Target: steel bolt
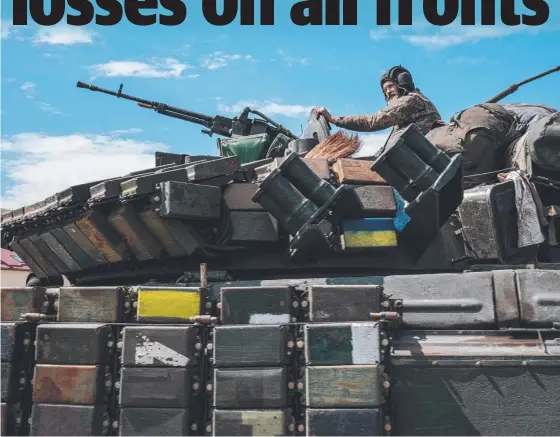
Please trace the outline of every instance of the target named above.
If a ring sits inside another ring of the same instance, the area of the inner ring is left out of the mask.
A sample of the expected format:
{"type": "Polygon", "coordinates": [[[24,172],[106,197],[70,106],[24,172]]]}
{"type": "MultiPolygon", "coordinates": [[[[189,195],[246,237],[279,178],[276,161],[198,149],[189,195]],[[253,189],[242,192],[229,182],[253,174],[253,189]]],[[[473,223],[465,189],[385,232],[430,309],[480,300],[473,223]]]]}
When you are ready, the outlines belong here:
{"type": "Polygon", "coordinates": [[[304,388],[304,384],[301,382],[300,381],[297,385],[297,389],[300,391],[302,391],[304,388]]]}
{"type": "Polygon", "coordinates": [[[210,392],[213,390],[213,385],[211,384],[207,384],[206,389],[209,393],[210,392]]]}
{"type": "Polygon", "coordinates": [[[113,421],[112,423],[112,427],[116,429],[117,428],[119,427],[119,422],[117,421],[113,421]]]}
{"type": "Polygon", "coordinates": [[[108,348],[112,348],[114,346],[114,342],[110,340],[110,341],[107,342],[107,346],[108,348]]]}
{"type": "Polygon", "coordinates": [[[191,430],[196,431],[197,429],[197,424],[193,423],[191,426],[191,430]]]}
{"type": "Polygon", "coordinates": [[[300,424],[301,425],[298,425],[297,429],[299,432],[303,432],[305,428],[304,425],[300,424]]]}
{"type": "Polygon", "coordinates": [[[289,382],[288,384],[288,388],[291,390],[295,388],[295,383],[293,382],[289,382]]]}
{"type": "Polygon", "coordinates": [[[298,340],[300,341],[297,341],[297,348],[302,349],[304,346],[304,342],[302,340],[298,340]]]}
{"type": "Polygon", "coordinates": [[[213,349],[213,344],[211,343],[210,342],[207,346],[207,350],[209,350],[209,351],[213,349]]]}
{"type": "Polygon", "coordinates": [[[200,343],[196,343],[195,345],[195,349],[197,350],[201,350],[202,346],[202,344],[200,343]]]}
{"type": "Polygon", "coordinates": [[[198,390],[200,388],[200,384],[198,382],[194,382],[192,386],[193,390],[198,390]]]}
{"type": "Polygon", "coordinates": [[[287,346],[289,348],[293,348],[295,344],[294,341],[288,341],[287,346]]]}
{"type": "Polygon", "coordinates": [[[388,424],[388,423],[384,425],[384,428],[386,432],[390,432],[392,429],[392,428],[391,424],[388,424]]]}
{"type": "Polygon", "coordinates": [[[288,427],[289,431],[292,432],[295,430],[295,426],[294,424],[290,424],[288,427]]]}
{"type": "Polygon", "coordinates": [[[382,340],[381,344],[385,347],[389,345],[389,343],[388,338],[387,340],[386,338],[382,340]]]}
{"type": "Polygon", "coordinates": [[[206,432],[210,433],[211,431],[212,433],[212,425],[207,425],[206,428],[206,432]]]}
{"type": "Polygon", "coordinates": [[[304,309],[305,308],[308,306],[308,302],[307,300],[303,300],[301,303],[301,305],[304,309]]]}

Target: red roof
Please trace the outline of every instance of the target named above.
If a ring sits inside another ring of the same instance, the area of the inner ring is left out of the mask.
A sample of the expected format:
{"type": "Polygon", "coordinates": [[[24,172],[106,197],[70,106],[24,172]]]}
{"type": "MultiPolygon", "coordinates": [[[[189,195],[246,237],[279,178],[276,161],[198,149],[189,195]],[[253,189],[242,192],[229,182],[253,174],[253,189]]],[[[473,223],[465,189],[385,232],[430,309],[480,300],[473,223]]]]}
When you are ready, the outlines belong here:
{"type": "Polygon", "coordinates": [[[30,269],[16,253],[7,249],[1,248],[1,270],[11,270],[30,271],[30,269]]]}

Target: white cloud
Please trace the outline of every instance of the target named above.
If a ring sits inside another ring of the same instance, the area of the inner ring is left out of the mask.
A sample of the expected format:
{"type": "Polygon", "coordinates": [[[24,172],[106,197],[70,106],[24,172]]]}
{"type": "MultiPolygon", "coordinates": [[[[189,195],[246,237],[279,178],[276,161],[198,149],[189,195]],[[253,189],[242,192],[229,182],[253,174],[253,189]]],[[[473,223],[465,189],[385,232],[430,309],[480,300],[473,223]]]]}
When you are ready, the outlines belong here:
{"type": "Polygon", "coordinates": [[[203,57],[201,64],[202,67],[210,70],[214,70],[228,66],[230,61],[238,61],[242,60],[249,61],[254,61],[254,59],[251,55],[229,54],[224,53],[219,51],[217,51],[203,57]]]}
{"type": "Polygon", "coordinates": [[[116,77],[164,78],[179,78],[184,71],[191,68],[188,64],[182,63],[173,58],[167,58],[160,61],[154,59],[150,63],[134,61],[113,61],[103,64],[97,64],[89,67],[93,75],[92,80],[97,76],[116,77]]]}
{"type": "MultiPolygon", "coordinates": [[[[284,61],[287,65],[289,67],[295,66],[293,65],[296,64],[300,64],[304,66],[306,66],[310,65],[312,59],[307,57],[299,58],[297,58],[287,54],[283,49],[278,49],[277,54],[280,58],[280,60],[284,61]]],[[[272,58],[271,61],[276,63],[276,59],[272,58]]]]}
{"type": "Polygon", "coordinates": [[[355,152],[352,157],[358,158],[363,157],[370,157],[374,155],[385,143],[391,131],[387,131],[389,132],[383,133],[360,134],[359,137],[362,142],[362,147],[355,152]]]}
{"type": "Polygon", "coordinates": [[[370,33],[370,38],[374,40],[381,40],[390,38],[388,29],[382,29],[380,30],[371,30],[370,33]]]}
{"type": "Polygon", "coordinates": [[[257,110],[270,117],[279,115],[291,118],[307,117],[314,106],[291,105],[287,105],[272,101],[258,101],[252,100],[250,101],[240,101],[231,105],[221,104],[223,103],[218,104],[218,110],[221,112],[234,113],[238,114],[242,112],[245,107],[249,107],[252,109],[257,110]]]}
{"type": "Polygon", "coordinates": [[[35,95],[35,92],[36,84],[33,82],[28,81],[23,83],[20,88],[28,99],[33,99],[35,95]]]}
{"type": "Polygon", "coordinates": [[[43,111],[48,112],[55,115],[59,115],[63,113],[61,111],[50,104],[45,102],[38,102],[39,108],[40,109],[43,111]]]}
{"type": "Polygon", "coordinates": [[[2,20],[0,24],[1,26],[1,39],[8,39],[13,32],[12,30],[14,29],[10,22],[6,20],[2,20]]]}
{"type": "Polygon", "coordinates": [[[39,28],[36,34],[34,41],[37,44],[65,45],[84,44],[93,44],[93,38],[98,35],[96,32],[90,31],[82,27],[72,26],[62,24],[51,27],[44,26],[39,28]]]}
{"type": "Polygon", "coordinates": [[[144,129],[136,128],[130,128],[128,129],[124,129],[114,130],[110,132],[109,131],[109,135],[116,136],[118,136],[130,134],[135,134],[142,133],[144,129]]]}
{"type": "Polygon", "coordinates": [[[43,133],[31,132],[14,135],[1,142],[2,158],[2,169],[8,180],[2,200],[2,208],[13,209],[36,202],[73,185],[120,176],[133,171],[149,168],[155,166],[154,151],[168,151],[167,144],[119,138],[109,135],[102,135],[78,133],[59,136],[51,136],[43,133]]]}
{"type": "Polygon", "coordinates": [[[24,82],[20,88],[23,90],[28,90],[35,87],[37,85],[33,82],[24,82]]]}

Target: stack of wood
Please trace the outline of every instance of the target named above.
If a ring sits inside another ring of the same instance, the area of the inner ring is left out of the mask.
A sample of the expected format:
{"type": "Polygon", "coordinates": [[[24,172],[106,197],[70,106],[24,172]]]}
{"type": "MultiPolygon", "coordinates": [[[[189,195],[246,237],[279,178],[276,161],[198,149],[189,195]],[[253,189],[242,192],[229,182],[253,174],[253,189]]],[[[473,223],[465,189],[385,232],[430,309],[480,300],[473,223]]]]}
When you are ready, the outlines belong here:
{"type": "Polygon", "coordinates": [[[328,159],[329,164],[334,164],[339,158],[346,158],[350,156],[359,149],[362,143],[357,135],[350,135],[341,130],[327,137],[311,150],[306,156],[306,158],[324,158],[328,159]]]}

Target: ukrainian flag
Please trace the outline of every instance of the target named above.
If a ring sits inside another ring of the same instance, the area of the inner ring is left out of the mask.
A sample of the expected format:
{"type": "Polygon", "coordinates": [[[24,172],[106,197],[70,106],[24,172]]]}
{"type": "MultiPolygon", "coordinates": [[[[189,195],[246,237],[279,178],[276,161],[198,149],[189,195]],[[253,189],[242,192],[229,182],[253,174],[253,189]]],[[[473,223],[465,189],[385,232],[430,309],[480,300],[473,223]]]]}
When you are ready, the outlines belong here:
{"type": "Polygon", "coordinates": [[[342,224],[343,234],[341,237],[343,249],[367,248],[386,247],[397,247],[397,233],[395,227],[394,219],[390,218],[363,218],[365,219],[344,220],[342,224]]]}

